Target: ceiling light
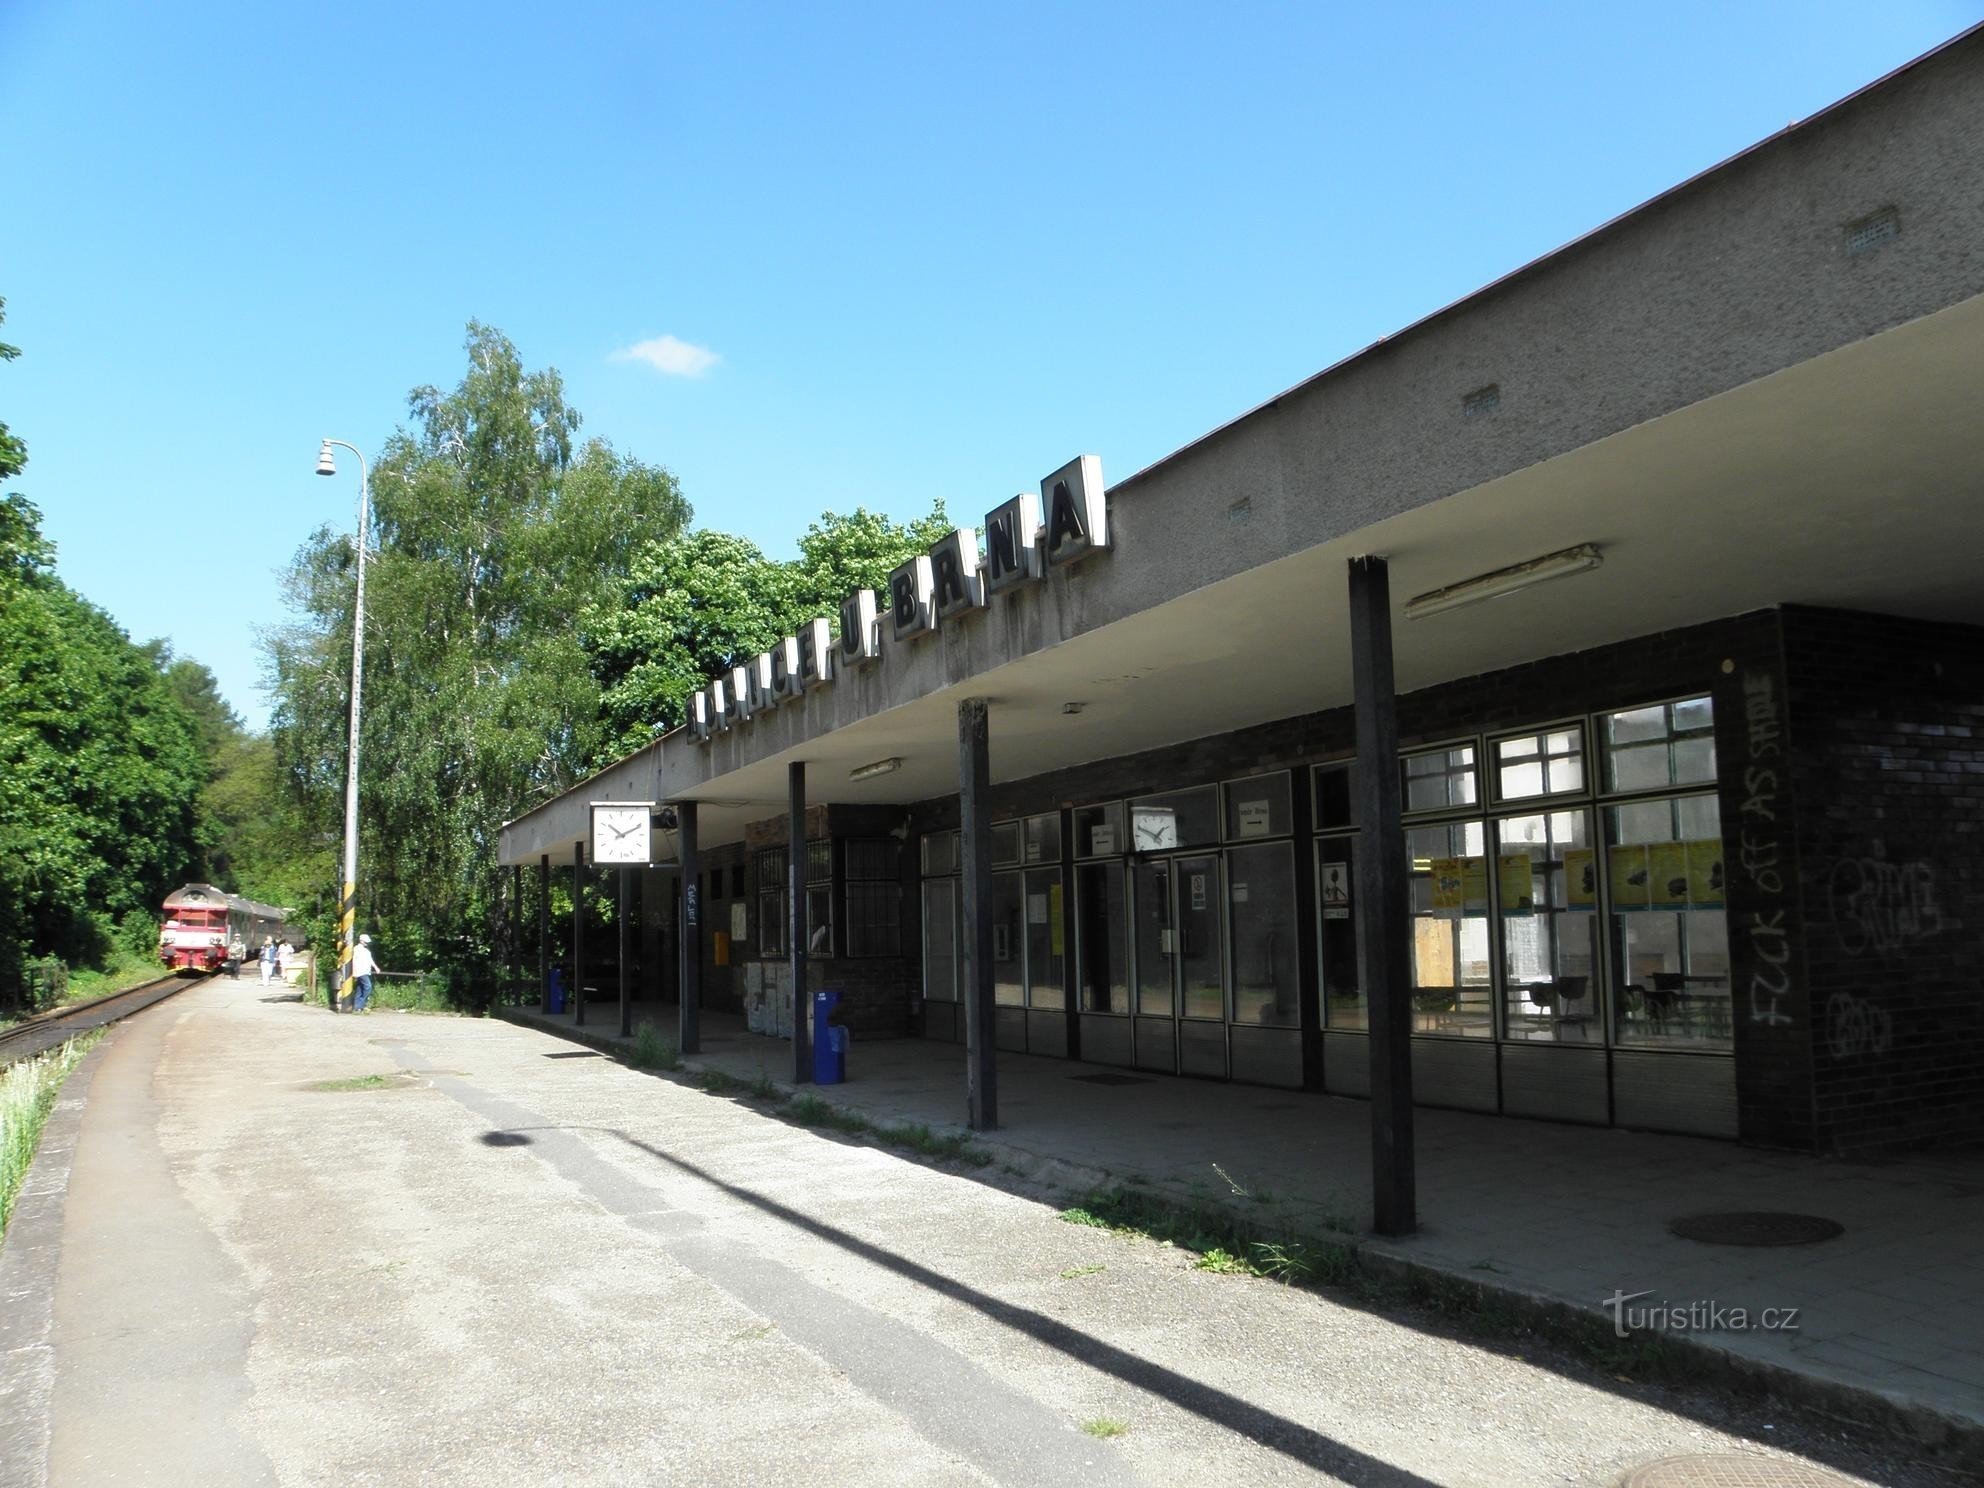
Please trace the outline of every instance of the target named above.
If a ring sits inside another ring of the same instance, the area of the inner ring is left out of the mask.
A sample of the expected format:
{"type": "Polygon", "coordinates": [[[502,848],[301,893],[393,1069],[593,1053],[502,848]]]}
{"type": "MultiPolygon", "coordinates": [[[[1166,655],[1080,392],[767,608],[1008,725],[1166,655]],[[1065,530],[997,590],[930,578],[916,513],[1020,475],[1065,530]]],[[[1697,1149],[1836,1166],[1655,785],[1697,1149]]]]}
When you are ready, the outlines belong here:
{"type": "Polygon", "coordinates": [[[900,757],[889,757],[856,767],[849,771],[849,779],[855,781],[869,779],[892,772],[900,768],[903,762],[900,757]]]}
{"type": "Polygon", "coordinates": [[[1406,619],[1418,619],[1513,593],[1539,583],[1596,568],[1603,562],[1601,552],[1595,544],[1582,544],[1461,581],[1413,597],[1403,607],[1406,619]]]}

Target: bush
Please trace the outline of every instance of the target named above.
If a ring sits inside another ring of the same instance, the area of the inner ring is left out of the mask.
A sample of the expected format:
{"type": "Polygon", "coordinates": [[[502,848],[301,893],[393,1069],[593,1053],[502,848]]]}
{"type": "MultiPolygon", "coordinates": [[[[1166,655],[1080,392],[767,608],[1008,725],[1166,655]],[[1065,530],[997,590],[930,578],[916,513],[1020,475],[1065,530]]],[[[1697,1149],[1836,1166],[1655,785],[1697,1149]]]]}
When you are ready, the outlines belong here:
{"type": "Polygon", "coordinates": [[[54,1007],[66,996],[69,985],[69,967],[59,958],[50,956],[25,962],[22,979],[23,993],[22,1004],[28,1012],[35,1012],[54,1007]]]}

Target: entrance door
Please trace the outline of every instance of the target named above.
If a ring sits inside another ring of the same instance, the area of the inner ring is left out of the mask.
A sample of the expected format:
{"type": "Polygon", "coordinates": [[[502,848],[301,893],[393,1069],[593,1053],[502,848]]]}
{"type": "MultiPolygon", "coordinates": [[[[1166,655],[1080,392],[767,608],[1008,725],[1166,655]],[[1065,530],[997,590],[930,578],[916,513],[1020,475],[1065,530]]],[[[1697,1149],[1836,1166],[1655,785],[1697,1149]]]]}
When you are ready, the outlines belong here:
{"type": "Polygon", "coordinates": [[[1136,1064],[1143,1068],[1224,1078],[1228,1073],[1224,965],[1224,902],[1220,859],[1212,854],[1139,861],[1134,866],[1136,932],[1136,1064]]]}

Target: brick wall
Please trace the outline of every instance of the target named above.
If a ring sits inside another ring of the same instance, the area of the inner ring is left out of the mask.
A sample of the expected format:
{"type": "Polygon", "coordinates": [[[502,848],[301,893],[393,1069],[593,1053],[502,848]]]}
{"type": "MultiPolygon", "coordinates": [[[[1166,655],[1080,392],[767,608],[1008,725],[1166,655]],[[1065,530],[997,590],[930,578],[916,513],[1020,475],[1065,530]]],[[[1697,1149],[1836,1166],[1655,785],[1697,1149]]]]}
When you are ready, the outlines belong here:
{"type": "Polygon", "coordinates": [[[1803,892],[1811,927],[1807,943],[1815,1032],[1815,1105],[1820,1144],[1835,1151],[1984,1138],[1984,831],[1984,630],[1848,612],[1788,607],[1784,627],[1803,892]]]}

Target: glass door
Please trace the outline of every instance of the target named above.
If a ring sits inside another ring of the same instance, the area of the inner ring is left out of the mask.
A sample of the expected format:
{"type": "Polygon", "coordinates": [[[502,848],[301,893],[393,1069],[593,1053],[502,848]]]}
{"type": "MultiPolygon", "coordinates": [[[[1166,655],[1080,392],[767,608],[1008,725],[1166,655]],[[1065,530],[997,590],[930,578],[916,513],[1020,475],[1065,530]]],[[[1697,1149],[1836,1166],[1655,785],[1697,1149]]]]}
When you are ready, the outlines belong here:
{"type": "Polygon", "coordinates": [[[1136,1062],[1140,1068],[1221,1076],[1227,1074],[1224,921],[1221,864],[1217,854],[1139,861],[1133,865],[1136,963],[1136,1062]]]}
{"type": "Polygon", "coordinates": [[[1176,1004],[1176,938],[1171,889],[1171,867],[1167,861],[1138,860],[1132,864],[1135,1016],[1134,1047],[1136,1067],[1175,1073],[1177,1069],[1176,1004]]]}

